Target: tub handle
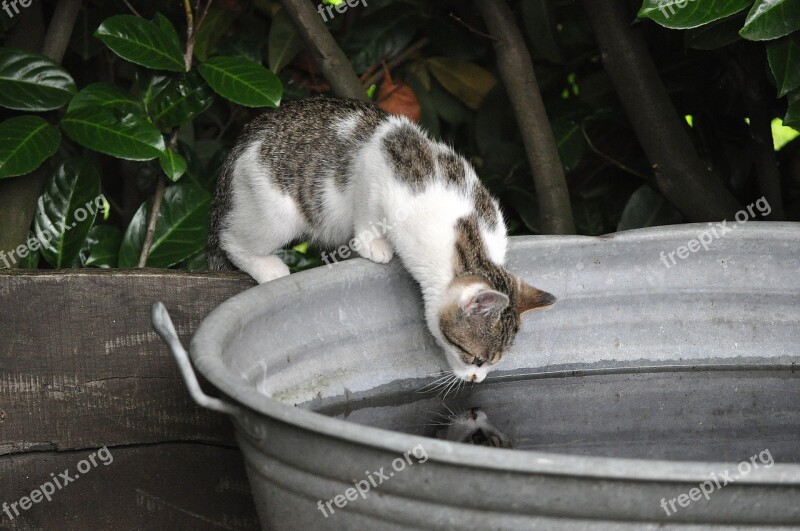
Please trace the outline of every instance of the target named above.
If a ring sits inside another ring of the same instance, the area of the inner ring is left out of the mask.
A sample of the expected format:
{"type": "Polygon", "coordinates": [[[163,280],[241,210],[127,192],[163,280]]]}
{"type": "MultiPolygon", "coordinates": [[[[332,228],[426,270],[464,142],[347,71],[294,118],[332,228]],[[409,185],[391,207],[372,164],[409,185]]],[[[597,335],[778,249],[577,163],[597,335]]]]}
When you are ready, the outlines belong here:
{"type": "Polygon", "coordinates": [[[237,418],[242,416],[239,408],[214,397],[206,395],[200,386],[187,352],[182,345],[176,331],[173,323],[165,306],[162,302],[156,302],[152,307],[151,313],[152,323],[156,331],[168,346],[177,363],[186,386],[193,400],[201,407],[218,412],[231,415],[237,418]]]}

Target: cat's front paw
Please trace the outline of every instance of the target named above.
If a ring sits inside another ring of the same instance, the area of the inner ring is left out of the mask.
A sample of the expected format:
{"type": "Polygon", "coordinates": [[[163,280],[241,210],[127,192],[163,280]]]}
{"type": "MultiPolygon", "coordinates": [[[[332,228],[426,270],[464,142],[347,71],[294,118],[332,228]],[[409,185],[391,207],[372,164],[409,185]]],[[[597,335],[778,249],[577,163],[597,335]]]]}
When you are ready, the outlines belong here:
{"type": "Polygon", "coordinates": [[[381,238],[377,238],[363,244],[358,251],[360,255],[368,259],[377,263],[388,263],[394,255],[390,243],[385,239],[381,238]]]}

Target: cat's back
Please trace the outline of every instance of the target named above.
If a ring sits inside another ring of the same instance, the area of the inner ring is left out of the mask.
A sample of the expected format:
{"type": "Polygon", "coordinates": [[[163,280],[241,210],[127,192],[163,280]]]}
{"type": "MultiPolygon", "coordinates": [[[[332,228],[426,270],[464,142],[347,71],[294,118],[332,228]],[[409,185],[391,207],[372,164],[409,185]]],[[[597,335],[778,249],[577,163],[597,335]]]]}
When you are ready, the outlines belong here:
{"type": "Polygon", "coordinates": [[[388,118],[387,114],[370,103],[356,100],[321,97],[314,97],[300,100],[286,101],[279,107],[265,112],[249,124],[241,139],[246,145],[256,141],[261,142],[261,153],[269,157],[273,154],[277,156],[301,158],[306,154],[316,156],[339,152],[352,147],[355,143],[367,140],[379,125],[388,118]]]}

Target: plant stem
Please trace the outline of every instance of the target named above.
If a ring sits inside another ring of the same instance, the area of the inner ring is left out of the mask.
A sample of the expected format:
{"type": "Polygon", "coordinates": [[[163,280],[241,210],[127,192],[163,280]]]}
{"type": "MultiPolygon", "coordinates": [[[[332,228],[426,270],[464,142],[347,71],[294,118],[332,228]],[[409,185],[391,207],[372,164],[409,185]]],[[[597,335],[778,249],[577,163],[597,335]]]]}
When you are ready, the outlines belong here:
{"type": "MultiPolygon", "coordinates": [[[[138,262],[138,268],[145,268],[151,250],[158,219],[166,188],[166,178],[163,172],[159,174],[150,214],[145,238],[138,262]]],[[[184,0],[184,5],[187,24],[187,41],[184,56],[185,68],[188,73],[192,69],[193,53],[197,31],[204,21],[213,0],[208,0],[200,18],[196,23],[190,0],[184,0]]],[[[179,127],[175,127],[172,131],[168,149],[176,150],[178,141],[179,127]]]]}
{"type": "Polygon", "coordinates": [[[81,6],[81,0],[60,0],[56,6],[47,32],[43,46],[43,54],[49,57],[57,63],[61,63],[69,43],[81,6]]]}
{"type": "Polygon", "coordinates": [[[306,45],[316,60],[322,73],[325,77],[336,95],[340,97],[368,101],[368,98],[350,62],[331,34],[320,16],[308,0],[281,0],[284,8],[296,27],[306,45]]]}
{"type": "Polygon", "coordinates": [[[638,29],[631,26],[632,14],[627,0],[581,0],[599,44],[603,62],[637,136],[642,145],[653,168],[658,188],[665,197],[689,219],[696,222],[714,220],[731,219],[740,207],[735,197],[723,184],[722,177],[709,170],[697,154],[680,117],[660,77],[654,62],[638,29]]]}
{"type": "Polygon", "coordinates": [[[736,65],[746,107],[750,120],[749,127],[751,134],[759,190],[771,207],[771,211],[767,219],[774,221],[785,219],[781,186],[781,176],[774,147],[771,122],[773,116],[770,112],[773,99],[772,88],[762,74],[768,66],[761,46],[747,46],[741,53],[736,65]]]}
{"type": "Polygon", "coordinates": [[[154,195],[144,244],[139,258],[138,267],[142,268],[146,267],[147,260],[152,246],[159,213],[162,204],[166,186],[166,179],[163,173],[158,176],[156,191],[154,195]]]}
{"type": "MultiPolygon", "coordinates": [[[[385,67],[390,71],[410,59],[431,42],[427,38],[422,38],[407,48],[385,63],[385,67]]],[[[376,71],[363,78],[362,85],[367,88],[383,79],[384,71],[378,68],[376,71]]]]}
{"type": "Polygon", "coordinates": [[[564,170],[559,156],[556,142],[551,129],[529,52],[512,13],[505,0],[475,0],[491,36],[497,57],[498,68],[513,107],[526,150],[539,203],[541,229],[546,234],[575,234],[575,228],[564,170]]]}

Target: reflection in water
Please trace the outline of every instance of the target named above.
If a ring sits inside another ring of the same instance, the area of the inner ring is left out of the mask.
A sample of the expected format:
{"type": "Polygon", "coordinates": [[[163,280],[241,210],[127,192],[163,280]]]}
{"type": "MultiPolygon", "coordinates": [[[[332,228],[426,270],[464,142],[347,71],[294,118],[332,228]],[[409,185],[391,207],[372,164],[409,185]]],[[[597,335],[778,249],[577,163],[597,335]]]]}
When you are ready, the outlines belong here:
{"type": "Polygon", "coordinates": [[[551,377],[494,378],[450,392],[446,398],[436,392],[387,392],[383,389],[364,396],[343,395],[340,400],[310,409],[352,422],[400,432],[470,444],[479,444],[514,449],[598,456],[701,461],[741,461],[768,447],[777,462],[796,463],[800,460],[800,371],[775,370],[663,371],[551,377]]]}
{"type": "Polygon", "coordinates": [[[436,432],[438,438],[455,442],[466,443],[483,446],[502,448],[512,448],[511,439],[490,423],[487,414],[479,408],[470,408],[460,413],[452,413],[446,417],[446,422],[442,423],[444,427],[436,432]]]}

